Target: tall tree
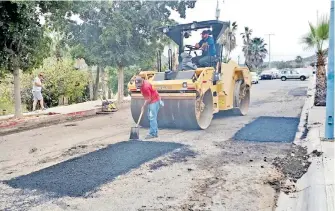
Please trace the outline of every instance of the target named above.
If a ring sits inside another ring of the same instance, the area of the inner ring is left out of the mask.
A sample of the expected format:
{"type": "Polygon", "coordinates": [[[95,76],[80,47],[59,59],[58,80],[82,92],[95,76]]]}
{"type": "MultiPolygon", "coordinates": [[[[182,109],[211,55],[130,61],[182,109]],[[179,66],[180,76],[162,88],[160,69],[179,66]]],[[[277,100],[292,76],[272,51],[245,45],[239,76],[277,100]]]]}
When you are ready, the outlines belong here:
{"type": "Polygon", "coordinates": [[[110,66],[117,67],[118,71],[118,102],[123,101],[124,89],[124,73],[125,67],[137,64],[145,60],[150,60],[156,56],[156,49],[163,49],[163,36],[159,34],[155,29],[159,26],[167,25],[172,22],[169,18],[171,13],[169,8],[179,12],[181,17],[185,17],[185,12],[187,7],[194,8],[194,1],[172,1],[168,2],[164,1],[160,2],[142,1],[115,1],[111,2],[95,2],[87,5],[79,11],[80,17],[84,22],[83,24],[71,24],[72,31],[75,43],[77,43],[83,51],[82,57],[87,61],[89,60],[93,63],[103,66],[110,66]]]}
{"type": "Polygon", "coordinates": [[[41,25],[39,19],[40,12],[36,8],[39,6],[34,2],[17,2],[8,1],[0,3],[0,45],[2,49],[0,51],[0,67],[13,73],[14,77],[14,88],[15,110],[15,117],[22,117],[20,86],[20,70],[26,71],[40,64],[49,51],[50,38],[46,37],[44,33],[44,29],[41,25]]]}
{"type": "Polygon", "coordinates": [[[300,68],[303,67],[303,58],[301,56],[297,56],[294,61],[295,62],[295,66],[296,68],[300,68]]]}
{"type": "MultiPolygon", "coordinates": [[[[93,90],[93,98],[95,101],[98,97],[98,95],[100,72],[105,66],[104,59],[104,54],[105,50],[100,38],[102,31],[105,26],[103,22],[105,15],[102,10],[103,7],[100,2],[87,2],[78,4],[82,6],[77,10],[83,23],[79,24],[76,22],[69,20],[66,30],[68,39],[67,42],[72,48],[72,55],[76,58],[84,58],[86,63],[91,67],[95,65],[97,66],[96,72],[96,76],[94,85],[93,90]]],[[[110,4],[106,2],[102,3],[110,4]]],[[[89,69],[92,71],[92,68],[89,69]]]]}
{"type": "Polygon", "coordinates": [[[266,44],[262,38],[257,37],[253,38],[251,37],[252,33],[252,31],[249,27],[245,27],[245,29],[243,33],[241,33],[243,40],[243,46],[242,50],[244,54],[245,59],[245,63],[248,68],[253,71],[254,70],[258,68],[262,65],[267,54],[268,53],[265,47],[267,45],[266,44]]]}
{"type": "Polygon", "coordinates": [[[219,43],[223,45],[225,49],[225,54],[224,61],[227,62],[230,60],[230,54],[236,47],[237,46],[236,41],[236,33],[238,25],[235,23],[237,22],[233,22],[225,31],[223,35],[219,40],[219,43]]]}
{"type": "Polygon", "coordinates": [[[251,41],[252,29],[248,28],[250,27],[245,27],[243,33],[241,33],[243,40],[243,46],[242,50],[244,54],[245,62],[246,66],[250,69],[252,69],[252,67],[250,63],[250,58],[251,50],[249,48],[251,41]]]}
{"type": "Polygon", "coordinates": [[[297,56],[295,59],[295,62],[298,63],[302,63],[303,59],[301,56],[297,56]]]}
{"type": "Polygon", "coordinates": [[[55,2],[33,1],[5,1],[0,3],[0,57],[0,69],[3,70],[10,71],[14,76],[15,117],[22,117],[21,104],[20,81],[20,70],[24,71],[28,71],[34,67],[38,66],[49,53],[51,40],[45,33],[45,28],[58,28],[65,19],[65,15],[68,15],[72,4],[72,2],[55,2]],[[45,19],[45,24],[41,25],[41,17],[45,19]]]}
{"type": "Polygon", "coordinates": [[[327,87],[326,80],[326,71],[325,64],[326,58],[325,43],[329,38],[329,21],[328,17],[324,16],[325,17],[320,18],[316,26],[309,22],[309,27],[310,31],[302,38],[302,43],[306,45],[306,48],[312,49],[316,49],[317,60],[316,87],[315,100],[314,104],[317,106],[326,106],[326,91],[327,87]]]}
{"type": "Polygon", "coordinates": [[[252,70],[257,69],[262,65],[267,54],[268,53],[266,47],[265,49],[266,44],[262,38],[257,37],[252,39],[251,40],[249,46],[250,54],[249,52],[248,58],[249,64],[252,68],[252,70]]]}

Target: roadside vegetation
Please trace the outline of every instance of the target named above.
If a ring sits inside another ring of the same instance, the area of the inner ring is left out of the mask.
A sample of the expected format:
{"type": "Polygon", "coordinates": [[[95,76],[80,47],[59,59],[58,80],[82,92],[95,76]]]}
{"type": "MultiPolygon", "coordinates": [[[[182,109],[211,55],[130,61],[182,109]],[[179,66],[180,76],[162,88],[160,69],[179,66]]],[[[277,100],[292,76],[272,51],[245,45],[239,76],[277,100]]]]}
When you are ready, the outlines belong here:
{"type": "Polygon", "coordinates": [[[316,65],[317,69],[316,74],[316,81],[315,106],[326,106],[326,91],[327,87],[326,76],[326,53],[325,49],[326,43],[329,39],[329,18],[325,16],[321,17],[316,25],[309,23],[310,30],[302,39],[302,43],[305,44],[306,48],[312,49],[316,49],[316,53],[317,59],[316,65]]]}
{"type": "Polygon", "coordinates": [[[119,102],[123,100],[125,93],[125,81],[135,72],[135,68],[155,66],[156,50],[162,50],[166,43],[166,39],[155,30],[157,26],[172,24],[173,20],[169,19],[172,10],[177,11],[184,19],[186,9],[195,7],[195,1],[165,2],[116,1],[112,2],[76,2],[72,1],[60,2],[28,2],[8,1],[0,3],[0,22],[5,23],[0,25],[0,45],[4,46],[0,51],[0,70],[1,84],[0,109],[5,110],[9,113],[15,112],[15,117],[21,117],[25,108],[29,108],[31,93],[32,80],[39,71],[44,71],[47,78],[44,95],[51,106],[58,106],[59,98],[63,96],[71,103],[75,103],[98,98],[98,94],[100,90],[107,95],[116,94],[119,102]],[[76,68],[75,64],[78,60],[85,61],[86,68],[76,68]]]}
{"type": "MultiPolygon", "coordinates": [[[[132,75],[142,69],[156,69],[156,52],[171,44],[169,40],[155,29],[159,26],[169,25],[175,22],[169,18],[172,10],[177,11],[183,19],[186,15],[186,9],[192,8],[196,5],[196,1],[171,1],[153,2],[149,1],[77,2],[72,1],[60,2],[30,2],[8,1],[0,3],[0,21],[5,24],[0,24],[0,45],[4,46],[0,51],[0,112],[15,113],[15,117],[21,117],[23,112],[31,109],[31,91],[32,81],[38,72],[44,72],[46,76],[45,86],[43,92],[48,107],[58,106],[66,101],[71,104],[102,98],[116,97],[118,102],[122,102],[124,96],[127,96],[126,85],[132,75]]],[[[328,19],[324,18],[316,26],[310,25],[310,33],[303,38],[303,42],[308,46],[317,48],[318,63],[317,96],[316,102],[319,106],[324,104],[325,94],[325,54],[324,47],[328,37],[328,19]]],[[[245,65],[252,71],[258,71],[265,65],[264,60],[267,54],[266,43],[262,37],[252,37],[252,29],[245,27],[241,37],[243,41],[243,52],[245,59],[245,65]]],[[[236,49],[237,31],[238,25],[235,21],[230,26],[219,40],[224,46],[224,61],[228,63],[232,51],[236,49]]],[[[296,57],[295,64],[303,66],[303,61],[301,57],[296,57]]]]}

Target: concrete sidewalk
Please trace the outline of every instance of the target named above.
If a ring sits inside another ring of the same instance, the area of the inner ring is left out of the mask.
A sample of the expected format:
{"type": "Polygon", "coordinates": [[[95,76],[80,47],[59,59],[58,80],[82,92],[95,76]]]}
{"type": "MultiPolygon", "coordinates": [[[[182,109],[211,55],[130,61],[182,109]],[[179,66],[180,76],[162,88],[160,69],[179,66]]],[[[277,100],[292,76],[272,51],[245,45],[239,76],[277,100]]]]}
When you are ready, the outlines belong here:
{"type": "Polygon", "coordinates": [[[315,79],[311,81],[311,85],[308,94],[310,97],[306,100],[301,117],[299,126],[294,143],[306,147],[309,154],[315,150],[323,153],[319,156],[315,156],[310,158],[311,165],[309,167],[307,172],[296,182],[296,192],[288,194],[281,192],[277,204],[277,211],[335,211],[334,198],[334,155],[335,157],[334,148],[334,141],[324,141],[326,107],[313,107],[315,88],[315,79]],[[302,135],[307,132],[307,136],[305,139],[301,139],[302,135]]]}
{"type": "MultiPolygon", "coordinates": [[[[64,106],[55,107],[42,111],[30,112],[24,113],[24,117],[17,119],[12,115],[0,116],[0,136],[11,133],[20,131],[48,125],[84,117],[96,115],[96,112],[101,111],[101,99],[96,101],[92,101],[64,106]]],[[[127,104],[130,102],[130,98],[124,98],[123,104],[127,104]]]]}
{"type": "Polygon", "coordinates": [[[323,140],[324,135],[325,111],[326,111],[325,107],[314,107],[309,110],[307,129],[309,130],[306,140],[300,145],[307,147],[309,154],[314,150],[321,151],[323,155],[310,158],[311,165],[305,175],[297,181],[296,186],[297,191],[288,195],[281,193],[279,197],[277,211],[335,211],[334,198],[334,164],[335,166],[334,157],[334,142],[326,141],[323,140]]]}

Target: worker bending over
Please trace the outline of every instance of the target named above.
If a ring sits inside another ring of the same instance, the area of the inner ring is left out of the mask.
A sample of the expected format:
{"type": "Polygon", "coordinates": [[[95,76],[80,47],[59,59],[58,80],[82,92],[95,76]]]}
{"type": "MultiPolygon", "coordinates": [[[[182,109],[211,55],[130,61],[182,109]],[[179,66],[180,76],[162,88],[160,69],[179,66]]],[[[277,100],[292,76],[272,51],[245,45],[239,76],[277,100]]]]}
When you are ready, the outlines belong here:
{"type": "Polygon", "coordinates": [[[145,100],[145,102],[141,109],[141,112],[144,112],[145,107],[148,106],[148,117],[150,125],[150,128],[149,133],[145,138],[145,139],[149,139],[158,137],[158,129],[157,118],[159,109],[162,104],[162,102],[158,93],[157,90],[154,90],[151,84],[142,78],[138,76],[135,80],[135,84],[138,89],[140,89],[141,93],[143,96],[145,100]]]}
{"type": "Polygon", "coordinates": [[[194,46],[198,49],[201,49],[202,51],[202,55],[200,56],[195,57],[195,62],[202,67],[208,67],[212,66],[211,62],[212,63],[214,64],[216,56],[216,52],[215,43],[213,37],[209,35],[209,31],[208,30],[204,30],[201,34],[202,38],[202,40],[194,46]]]}

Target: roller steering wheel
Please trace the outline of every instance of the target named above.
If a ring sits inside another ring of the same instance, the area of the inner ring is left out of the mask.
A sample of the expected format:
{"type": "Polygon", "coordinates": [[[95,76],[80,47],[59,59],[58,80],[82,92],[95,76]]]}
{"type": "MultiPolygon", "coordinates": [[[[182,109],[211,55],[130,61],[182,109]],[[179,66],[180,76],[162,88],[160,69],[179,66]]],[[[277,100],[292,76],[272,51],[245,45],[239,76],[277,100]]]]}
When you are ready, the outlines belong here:
{"type": "Polygon", "coordinates": [[[198,50],[197,49],[195,46],[190,45],[186,45],[184,46],[190,50],[190,51],[194,50],[198,50]]]}
{"type": "Polygon", "coordinates": [[[186,49],[187,48],[189,49],[185,51],[189,51],[189,55],[191,55],[191,52],[194,51],[194,52],[197,57],[197,54],[195,50],[197,50],[199,49],[194,46],[190,45],[185,45],[186,49]]]}

